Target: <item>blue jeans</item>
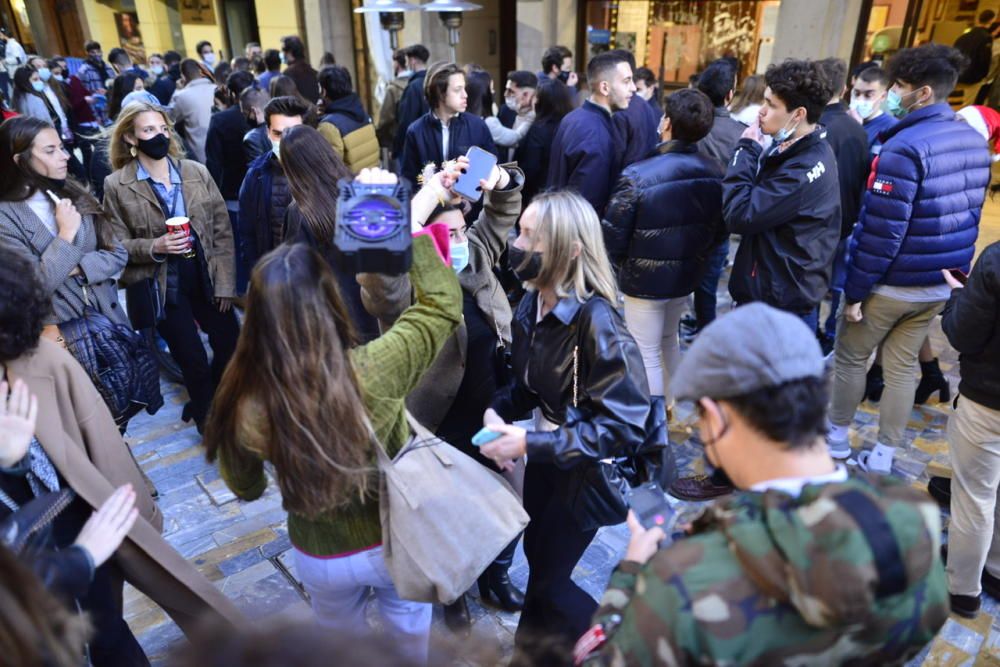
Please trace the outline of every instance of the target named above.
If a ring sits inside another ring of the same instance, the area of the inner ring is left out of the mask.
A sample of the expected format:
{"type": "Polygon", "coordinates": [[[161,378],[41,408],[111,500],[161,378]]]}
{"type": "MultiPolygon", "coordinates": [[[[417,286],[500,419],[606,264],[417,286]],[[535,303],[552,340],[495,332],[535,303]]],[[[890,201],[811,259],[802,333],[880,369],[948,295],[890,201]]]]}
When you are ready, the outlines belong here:
{"type": "Polygon", "coordinates": [[[797,314],[806,324],[814,334],[817,331],[819,315],[819,309],[818,307],[808,314],[797,314]]]}
{"type": "Polygon", "coordinates": [[[831,295],[831,309],[824,325],[824,334],[829,338],[835,338],[837,322],[837,314],[846,279],[848,246],[850,237],[841,240],[837,248],[830,287],[831,295]]]}
{"type": "Polygon", "coordinates": [[[706,271],[701,282],[694,293],[694,307],[697,324],[699,330],[705,327],[716,318],[717,296],[717,291],[729,252],[729,240],[728,236],[721,244],[711,251],[707,263],[706,271]]]}
{"type": "Polygon", "coordinates": [[[397,593],[385,564],[382,546],[345,556],[330,558],[315,557],[293,548],[297,573],[309,597],[320,626],[366,634],[370,632],[366,620],[366,610],[370,592],[374,591],[385,630],[396,637],[398,645],[417,662],[425,664],[428,658],[429,636],[432,617],[432,604],[403,600],[397,593]]]}

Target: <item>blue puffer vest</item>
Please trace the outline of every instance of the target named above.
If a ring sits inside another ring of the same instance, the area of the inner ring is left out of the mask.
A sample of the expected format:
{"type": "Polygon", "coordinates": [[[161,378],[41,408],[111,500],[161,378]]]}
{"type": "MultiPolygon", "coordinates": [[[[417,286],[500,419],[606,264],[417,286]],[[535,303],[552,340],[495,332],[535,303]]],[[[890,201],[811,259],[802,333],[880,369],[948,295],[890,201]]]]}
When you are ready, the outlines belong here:
{"type": "Polygon", "coordinates": [[[917,109],[883,133],[884,144],[874,164],[851,241],[845,296],[849,304],[864,300],[876,284],[906,287],[938,285],[944,283],[941,269],[958,268],[968,272],[973,255],[986,189],[990,179],[990,156],[985,140],[967,124],[957,119],[953,110],[944,102],[917,109]]]}

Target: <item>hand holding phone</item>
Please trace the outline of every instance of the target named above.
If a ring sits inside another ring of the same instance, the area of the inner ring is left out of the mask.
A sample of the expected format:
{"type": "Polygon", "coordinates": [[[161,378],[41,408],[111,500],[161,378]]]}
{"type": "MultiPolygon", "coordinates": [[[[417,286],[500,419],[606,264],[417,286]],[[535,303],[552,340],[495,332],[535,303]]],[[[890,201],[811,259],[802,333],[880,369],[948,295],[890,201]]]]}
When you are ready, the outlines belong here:
{"type": "Polygon", "coordinates": [[[465,172],[461,174],[452,188],[454,192],[469,200],[474,202],[479,200],[483,193],[480,181],[488,180],[497,161],[496,156],[481,148],[474,146],[467,152],[468,164],[465,172]]]}
{"type": "Polygon", "coordinates": [[[487,427],[484,427],[473,436],[471,442],[474,446],[479,447],[493,441],[502,435],[501,432],[492,430],[487,427]]]}
{"type": "Polygon", "coordinates": [[[969,275],[957,268],[947,269],[948,274],[958,283],[963,286],[967,284],[969,275]]]}
{"type": "Polygon", "coordinates": [[[658,527],[669,537],[676,519],[676,512],[671,506],[662,488],[655,482],[650,482],[631,489],[627,499],[641,526],[647,530],[658,527]]]}

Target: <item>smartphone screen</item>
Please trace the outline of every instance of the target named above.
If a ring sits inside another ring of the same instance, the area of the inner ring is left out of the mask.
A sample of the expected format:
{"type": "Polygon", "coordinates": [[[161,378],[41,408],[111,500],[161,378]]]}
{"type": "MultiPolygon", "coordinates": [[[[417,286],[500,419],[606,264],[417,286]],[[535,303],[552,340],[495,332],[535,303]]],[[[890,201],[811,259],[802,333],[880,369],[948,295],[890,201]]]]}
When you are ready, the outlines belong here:
{"type": "Polygon", "coordinates": [[[657,483],[651,482],[634,488],[630,491],[628,499],[631,508],[642,526],[648,530],[655,526],[660,528],[670,537],[677,514],[668,501],[664,492],[657,483]]]}
{"type": "Polygon", "coordinates": [[[453,188],[454,191],[470,201],[478,201],[483,194],[479,184],[480,180],[488,179],[497,161],[496,156],[481,148],[474,146],[468,152],[469,166],[465,173],[461,175],[453,188]]]}

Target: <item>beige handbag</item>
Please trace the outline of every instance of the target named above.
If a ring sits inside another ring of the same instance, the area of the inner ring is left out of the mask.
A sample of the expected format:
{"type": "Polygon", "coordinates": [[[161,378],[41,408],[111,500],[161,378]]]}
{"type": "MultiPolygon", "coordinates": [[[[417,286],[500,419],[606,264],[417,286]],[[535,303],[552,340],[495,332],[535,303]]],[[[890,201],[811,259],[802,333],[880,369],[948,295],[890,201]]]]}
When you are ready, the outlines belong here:
{"type": "Polygon", "coordinates": [[[407,417],[413,434],[394,459],[390,459],[383,446],[373,435],[380,471],[380,511],[385,562],[400,597],[409,600],[450,604],[464,594],[507,545],[523,531],[529,519],[518,497],[503,478],[432,434],[407,412],[407,417]]]}

